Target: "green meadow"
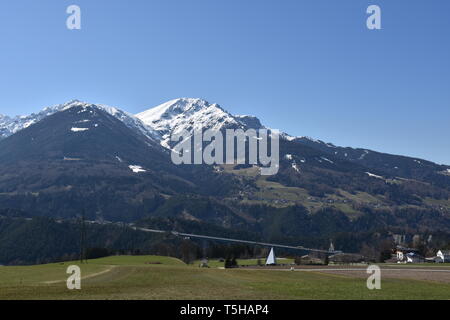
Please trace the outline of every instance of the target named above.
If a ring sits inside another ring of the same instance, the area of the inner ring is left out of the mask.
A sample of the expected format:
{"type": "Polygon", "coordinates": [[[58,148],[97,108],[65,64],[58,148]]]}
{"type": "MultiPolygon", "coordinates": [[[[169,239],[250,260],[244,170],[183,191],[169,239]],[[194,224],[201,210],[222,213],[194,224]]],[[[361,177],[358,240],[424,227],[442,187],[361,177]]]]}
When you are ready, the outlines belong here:
{"type": "Polygon", "coordinates": [[[392,279],[382,280],[382,290],[367,290],[365,278],[353,278],[316,272],[300,272],[265,270],[235,269],[221,269],[219,262],[215,261],[216,265],[209,268],[199,268],[197,264],[187,265],[175,258],[155,256],[116,256],[92,260],[87,263],[71,262],[32,266],[0,267],[0,299],[190,299],[257,299],[434,299],[450,299],[450,284],[427,281],[392,279]],[[66,268],[73,264],[80,265],[82,274],[81,290],[68,290],[66,284],[67,277],[66,268]]]}

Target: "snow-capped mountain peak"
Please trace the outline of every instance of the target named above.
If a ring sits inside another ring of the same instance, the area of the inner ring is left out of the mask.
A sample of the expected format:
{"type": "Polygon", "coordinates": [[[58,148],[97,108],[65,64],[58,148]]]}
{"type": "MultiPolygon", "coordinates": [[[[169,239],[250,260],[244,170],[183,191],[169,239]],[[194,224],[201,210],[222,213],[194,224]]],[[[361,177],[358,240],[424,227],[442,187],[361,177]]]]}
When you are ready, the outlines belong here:
{"type": "Polygon", "coordinates": [[[140,113],[136,115],[143,123],[160,133],[162,137],[161,145],[168,146],[169,139],[171,134],[179,133],[184,130],[191,132],[196,129],[211,129],[218,130],[229,127],[240,127],[245,128],[246,126],[239,118],[232,115],[223,109],[217,104],[212,104],[202,99],[194,98],[181,98],[172,100],[140,113]]]}
{"type": "Polygon", "coordinates": [[[153,120],[157,120],[161,118],[168,118],[183,113],[191,113],[197,112],[203,109],[214,108],[219,109],[223,111],[217,104],[211,104],[204,100],[196,98],[179,98],[164,103],[141,113],[139,115],[146,118],[149,121],[153,120]]]}
{"type": "Polygon", "coordinates": [[[92,108],[98,108],[108,113],[121,121],[129,127],[141,133],[151,140],[159,142],[163,147],[170,148],[170,135],[182,132],[184,130],[188,132],[192,132],[196,129],[207,129],[220,130],[228,128],[240,128],[245,130],[251,128],[255,129],[264,128],[264,127],[256,116],[242,115],[232,115],[217,104],[198,98],[180,98],[169,101],[158,106],[147,110],[136,115],[133,115],[118,108],[101,104],[94,104],[77,100],[72,100],[60,105],[46,107],[39,112],[28,115],[12,117],[4,116],[0,116],[0,138],[5,138],[55,113],[75,107],[81,107],[85,110],[92,108]]]}
{"type": "Polygon", "coordinates": [[[140,120],[133,115],[117,108],[100,104],[94,104],[77,100],[72,100],[63,104],[43,108],[40,112],[27,115],[13,117],[13,118],[5,116],[0,118],[0,138],[5,138],[57,112],[66,110],[75,107],[82,107],[83,109],[94,108],[100,109],[106,112],[120,120],[126,125],[131,128],[137,130],[143,134],[149,139],[154,140],[160,140],[160,135],[151,128],[147,126],[140,120]]]}

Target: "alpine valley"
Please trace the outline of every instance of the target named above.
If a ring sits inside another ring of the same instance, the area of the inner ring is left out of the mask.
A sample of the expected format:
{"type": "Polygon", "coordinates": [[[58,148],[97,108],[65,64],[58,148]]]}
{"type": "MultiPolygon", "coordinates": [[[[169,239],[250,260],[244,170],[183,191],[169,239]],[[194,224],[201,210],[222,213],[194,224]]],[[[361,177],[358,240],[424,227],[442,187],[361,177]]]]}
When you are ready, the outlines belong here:
{"type": "Polygon", "coordinates": [[[199,99],[184,98],[173,100],[135,115],[130,114],[117,108],[75,101],[44,109],[38,113],[13,118],[0,115],[0,264],[21,264],[52,261],[77,252],[78,226],[76,221],[81,215],[93,223],[87,236],[91,246],[115,250],[135,250],[171,255],[179,240],[143,234],[128,227],[134,225],[158,229],[281,243],[326,248],[332,238],[337,249],[352,252],[377,248],[395,233],[411,237],[418,235],[437,246],[447,243],[450,238],[450,167],[421,159],[335,145],[306,137],[296,137],[282,132],[280,143],[280,166],[277,175],[261,176],[259,167],[251,165],[173,165],[170,156],[170,135],[185,130],[192,132],[197,128],[222,130],[230,128],[259,129],[265,127],[257,117],[232,115],[218,105],[199,99]]]}

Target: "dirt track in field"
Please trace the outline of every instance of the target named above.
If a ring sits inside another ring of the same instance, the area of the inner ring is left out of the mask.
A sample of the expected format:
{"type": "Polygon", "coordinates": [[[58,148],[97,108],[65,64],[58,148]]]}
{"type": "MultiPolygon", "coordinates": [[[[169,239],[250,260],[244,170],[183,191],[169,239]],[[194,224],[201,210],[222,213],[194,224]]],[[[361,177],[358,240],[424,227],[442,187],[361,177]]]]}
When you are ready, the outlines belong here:
{"type": "MultiPolygon", "coordinates": [[[[86,276],[82,276],[81,279],[81,280],[85,280],[86,279],[95,277],[109,272],[114,268],[116,267],[114,266],[112,266],[107,269],[96,273],[90,274],[86,276]]],[[[68,280],[54,280],[52,281],[46,281],[42,283],[49,284],[54,284],[64,282],[68,280]]]]}

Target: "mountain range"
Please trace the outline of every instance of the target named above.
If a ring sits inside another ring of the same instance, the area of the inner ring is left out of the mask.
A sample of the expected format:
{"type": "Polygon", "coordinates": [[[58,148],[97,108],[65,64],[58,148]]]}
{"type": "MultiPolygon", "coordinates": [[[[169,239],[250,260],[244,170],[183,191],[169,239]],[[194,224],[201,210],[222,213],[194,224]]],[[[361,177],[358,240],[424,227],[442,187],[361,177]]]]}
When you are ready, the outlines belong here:
{"type": "Polygon", "coordinates": [[[301,237],[327,237],[344,232],[374,232],[382,229],[391,232],[435,232],[439,230],[450,231],[450,167],[421,159],[355,148],[343,147],[306,137],[296,137],[282,132],[280,143],[280,165],[278,173],[272,176],[262,176],[256,165],[174,165],[170,159],[170,134],[185,131],[192,132],[196,128],[223,130],[228,128],[255,129],[266,128],[255,116],[233,115],[218,105],[201,99],[183,98],[176,99],[134,115],[113,107],[74,100],[27,116],[9,117],[0,115],[0,216],[13,214],[20,217],[49,217],[57,219],[69,219],[79,216],[83,211],[89,220],[132,222],[151,226],[164,220],[175,229],[187,222],[206,233],[210,230],[220,228],[222,234],[236,230],[257,235],[266,240],[292,242],[301,237]]]}

